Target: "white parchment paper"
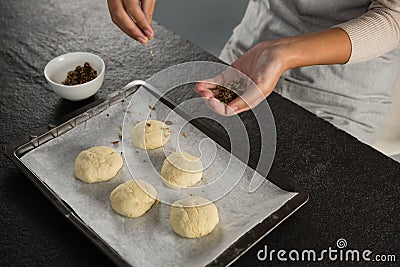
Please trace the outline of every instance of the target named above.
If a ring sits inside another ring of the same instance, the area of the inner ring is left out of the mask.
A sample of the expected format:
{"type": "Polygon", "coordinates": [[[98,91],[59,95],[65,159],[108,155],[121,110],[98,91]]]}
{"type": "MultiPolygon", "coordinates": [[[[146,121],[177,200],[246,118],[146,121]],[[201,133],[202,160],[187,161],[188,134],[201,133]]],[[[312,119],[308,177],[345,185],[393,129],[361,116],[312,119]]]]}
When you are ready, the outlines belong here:
{"type": "MultiPolygon", "coordinates": [[[[249,182],[253,174],[252,170],[225,150],[211,141],[201,132],[173,113],[167,117],[174,123],[169,126],[172,131],[170,140],[164,149],[166,155],[175,151],[178,142],[182,148],[197,156],[201,155],[203,163],[208,167],[200,184],[212,183],[217,176],[223,173],[228,176],[232,173],[243,172],[243,177],[230,192],[215,202],[219,212],[220,222],[211,234],[197,239],[186,239],[175,234],[169,225],[169,205],[162,203],[156,204],[140,218],[125,218],[114,212],[110,204],[109,197],[112,190],[118,185],[131,178],[127,167],[127,163],[135,179],[141,179],[149,182],[155,187],[162,198],[176,200],[189,194],[201,195],[201,189],[190,192],[170,189],[163,185],[157,174],[165,158],[163,149],[150,150],[149,155],[129,144],[129,137],[125,132],[138,121],[145,119],[149,111],[149,106],[154,104],[154,98],[142,88],[134,94],[134,105],[130,106],[126,118],[123,138],[125,146],[124,152],[128,160],[116,177],[106,182],[87,185],[74,177],[74,160],[80,152],[93,146],[106,145],[122,152],[122,143],[118,136],[122,131],[125,111],[127,110],[129,99],[113,106],[61,136],[50,141],[23,156],[20,160],[71,207],[78,216],[122,257],[133,266],[202,266],[207,265],[244,234],[283,205],[298,193],[285,192],[266,180],[255,193],[248,193],[249,182]],[[114,145],[113,141],[119,141],[119,145],[114,145]],[[228,161],[233,162],[228,169],[228,161]],[[183,127],[181,134],[177,132],[183,127]],[[151,167],[150,162],[154,165],[155,169],[151,167]]],[[[151,119],[163,118],[169,109],[160,103],[151,113],[151,119]]]]}

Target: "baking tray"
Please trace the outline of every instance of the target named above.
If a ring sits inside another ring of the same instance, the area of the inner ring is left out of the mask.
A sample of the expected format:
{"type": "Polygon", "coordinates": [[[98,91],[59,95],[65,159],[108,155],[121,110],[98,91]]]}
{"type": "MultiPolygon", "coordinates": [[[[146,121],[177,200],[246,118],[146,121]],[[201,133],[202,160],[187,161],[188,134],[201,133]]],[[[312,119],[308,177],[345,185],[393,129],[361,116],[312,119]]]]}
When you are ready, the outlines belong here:
{"type": "MultiPolygon", "coordinates": [[[[32,172],[21,160],[22,156],[49,141],[69,131],[78,125],[86,121],[112,106],[123,101],[137,90],[145,82],[137,81],[133,87],[128,86],[115,93],[94,102],[39,129],[30,135],[11,143],[6,146],[6,153],[24,173],[58,209],[65,217],[97,246],[116,264],[120,266],[130,266],[124,259],[95,232],[85,224],[68,204],[58,197],[56,193],[32,172]]],[[[300,186],[285,175],[274,172],[269,174],[267,179],[280,188],[286,191],[298,193],[280,208],[239,238],[235,243],[228,248],[213,261],[208,264],[208,266],[226,266],[231,264],[294,212],[307,202],[308,198],[307,192],[300,186]]],[[[217,143],[229,151],[230,146],[227,141],[214,133],[209,126],[199,121],[194,120],[189,122],[211,138],[217,143]]],[[[170,99],[160,99],[161,102],[172,108],[176,106],[170,99]]],[[[247,165],[254,169],[257,167],[257,162],[250,160],[247,165]]]]}

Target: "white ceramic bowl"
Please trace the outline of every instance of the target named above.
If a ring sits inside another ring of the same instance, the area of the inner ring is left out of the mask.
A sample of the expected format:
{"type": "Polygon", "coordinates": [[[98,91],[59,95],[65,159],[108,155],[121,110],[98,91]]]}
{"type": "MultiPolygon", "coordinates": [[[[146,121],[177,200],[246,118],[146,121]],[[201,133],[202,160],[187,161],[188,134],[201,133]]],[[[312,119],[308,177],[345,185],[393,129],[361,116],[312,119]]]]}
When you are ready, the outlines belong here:
{"type": "Polygon", "coordinates": [[[82,52],[75,52],[58,56],[50,61],[45,67],[44,72],[45,77],[50,87],[56,94],[65,99],[76,101],[85,99],[95,94],[100,88],[104,80],[105,64],[103,60],[98,56],[90,53],[82,52]],[[97,71],[97,77],[89,82],[82,84],[69,86],[62,84],[66,77],[68,72],[74,70],[78,65],[83,66],[86,61],[97,71]]]}

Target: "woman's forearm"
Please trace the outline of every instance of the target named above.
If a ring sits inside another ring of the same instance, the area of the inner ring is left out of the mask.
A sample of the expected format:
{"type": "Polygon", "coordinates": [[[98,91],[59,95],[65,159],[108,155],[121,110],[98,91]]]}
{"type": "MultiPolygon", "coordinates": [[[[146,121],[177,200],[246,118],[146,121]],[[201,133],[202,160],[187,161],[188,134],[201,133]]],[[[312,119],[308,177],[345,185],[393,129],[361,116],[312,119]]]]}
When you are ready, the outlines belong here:
{"type": "Polygon", "coordinates": [[[287,48],[286,52],[283,52],[283,56],[288,59],[288,68],[322,64],[355,63],[366,61],[384,54],[392,50],[400,47],[400,5],[399,1],[393,0],[375,0],[368,11],[362,15],[358,17],[329,29],[320,32],[294,37],[285,38],[278,41],[287,48]]]}
{"type": "Polygon", "coordinates": [[[322,31],[299,36],[285,38],[274,41],[274,45],[279,56],[282,58],[284,70],[300,67],[314,65],[337,64],[342,64],[347,62],[351,55],[351,42],[348,35],[344,30],[337,28],[333,28],[322,31]]]}

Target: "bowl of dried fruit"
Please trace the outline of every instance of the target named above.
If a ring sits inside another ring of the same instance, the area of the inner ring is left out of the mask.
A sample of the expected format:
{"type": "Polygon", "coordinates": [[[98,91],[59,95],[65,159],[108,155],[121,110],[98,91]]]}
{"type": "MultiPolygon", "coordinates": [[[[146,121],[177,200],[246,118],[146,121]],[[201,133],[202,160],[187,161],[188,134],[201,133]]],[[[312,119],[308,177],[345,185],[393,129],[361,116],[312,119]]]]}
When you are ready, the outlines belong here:
{"type": "Polygon", "coordinates": [[[46,66],[44,70],[44,75],[50,88],[58,95],[63,98],[68,100],[77,101],[85,99],[95,94],[100,88],[104,80],[105,64],[103,60],[98,56],[94,54],[83,52],[75,52],[58,56],[50,61],[46,66]]]}

